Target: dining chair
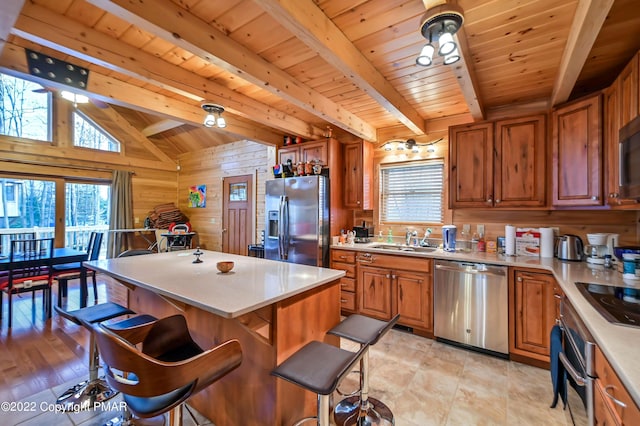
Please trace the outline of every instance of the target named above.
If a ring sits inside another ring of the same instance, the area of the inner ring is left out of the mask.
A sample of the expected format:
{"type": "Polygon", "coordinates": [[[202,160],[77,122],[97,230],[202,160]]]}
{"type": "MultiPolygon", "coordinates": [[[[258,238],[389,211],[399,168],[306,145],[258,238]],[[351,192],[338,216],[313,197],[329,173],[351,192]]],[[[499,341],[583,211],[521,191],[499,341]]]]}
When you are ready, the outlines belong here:
{"type": "MultiPolygon", "coordinates": [[[[58,306],[61,306],[62,297],[66,296],[67,293],[68,281],[81,278],[82,270],[82,262],[75,262],[52,266],[53,274],[53,278],[58,284],[58,306]]],[[[91,261],[99,258],[100,249],[103,237],[103,233],[93,231],[90,235],[87,245],[87,260],[91,261]]],[[[87,278],[91,276],[93,284],[94,300],[98,302],[98,297],[96,273],[94,270],[86,270],[87,278]]]]}
{"type": "Polygon", "coordinates": [[[3,300],[4,293],[8,294],[8,327],[12,328],[13,304],[13,296],[32,292],[32,309],[34,309],[35,293],[41,290],[43,294],[43,306],[45,318],[51,318],[51,288],[52,278],[51,261],[53,253],[53,238],[43,238],[41,239],[18,239],[11,241],[8,273],[0,278],[0,319],[2,318],[3,300]]]}

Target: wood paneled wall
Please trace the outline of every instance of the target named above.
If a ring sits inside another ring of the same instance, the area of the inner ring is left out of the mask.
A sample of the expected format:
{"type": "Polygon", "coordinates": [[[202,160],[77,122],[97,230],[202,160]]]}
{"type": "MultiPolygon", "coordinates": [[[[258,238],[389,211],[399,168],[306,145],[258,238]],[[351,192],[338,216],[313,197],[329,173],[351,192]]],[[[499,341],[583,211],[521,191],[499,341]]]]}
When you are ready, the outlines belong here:
{"type": "Polygon", "coordinates": [[[272,178],[272,171],[271,167],[276,161],[276,152],[275,147],[244,140],[210,148],[200,151],[184,154],[179,157],[180,169],[178,176],[178,206],[189,218],[193,228],[198,234],[198,243],[203,248],[211,250],[222,250],[222,185],[224,177],[243,175],[254,175],[254,241],[259,242],[260,236],[260,231],[264,229],[265,215],[264,208],[265,180],[272,178]],[[188,195],[189,187],[203,184],[207,186],[206,208],[188,208],[188,195]]]}

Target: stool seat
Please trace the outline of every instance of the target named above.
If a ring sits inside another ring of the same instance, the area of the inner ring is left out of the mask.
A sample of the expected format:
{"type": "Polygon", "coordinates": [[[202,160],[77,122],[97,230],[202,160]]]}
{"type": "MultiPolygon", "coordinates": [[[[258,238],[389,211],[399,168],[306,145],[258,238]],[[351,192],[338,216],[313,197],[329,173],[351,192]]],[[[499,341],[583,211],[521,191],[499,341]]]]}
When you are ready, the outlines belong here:
{"type": "Polygon", "coordinates": [[[326,333],[353,341],[360,344],[374,345],[390,329],[396,324],[399,319],[399,314],[394,317],[391,321],[383,321],[358,314],[352,314],[326,333]]]}
{"type": "Polygon", "coordinates": [[[368,346],[362,346],[358,352],[347,351],[323,342],[311,341],[293,354],[271,372],[272,375],[276,376],[317,394],[317,416],[300,420],[295,424],[298,425],[315,417],[319,426],[329,426],[329,418],[330,414],[329,401],[330,396],[335,390],[342,379],[362,357],[368,346]]]}
{"type": "Polygon", "coordinates": [[[135,312],[123,306],[113,302],[106,302],[99,304],[71,311],[65,311],[61,309],[55,309],[59,314],[64,317],[79,325],[89,326],[95,323],[109,320],[121,316],[135,313],[135,312]]]}

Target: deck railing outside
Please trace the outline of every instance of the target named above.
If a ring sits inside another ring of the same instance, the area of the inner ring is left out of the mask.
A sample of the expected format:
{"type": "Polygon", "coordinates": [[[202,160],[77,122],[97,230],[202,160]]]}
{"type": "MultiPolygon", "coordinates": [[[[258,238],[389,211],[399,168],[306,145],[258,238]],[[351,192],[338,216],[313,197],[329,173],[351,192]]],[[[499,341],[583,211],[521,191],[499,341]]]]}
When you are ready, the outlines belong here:
{"type": "MultiPolygon", "coordinates": [[[[91,232],[102,232],[106,235],[103,238],[100,251],[100,258],[104,258],[106,254],[106,250],[108,225],[98,225],[94,226],[71,226],[65,228],[65,247],[71,248],[83,251],[87,251],[87,246],[91,232]]],[[[30,228],[0,228],[0,255],[9,256],[10,246],[11,234],[30,233],[35,233],[36,238],[53,238],[56,230],[52,227],[34,227],[30,228]]]]}

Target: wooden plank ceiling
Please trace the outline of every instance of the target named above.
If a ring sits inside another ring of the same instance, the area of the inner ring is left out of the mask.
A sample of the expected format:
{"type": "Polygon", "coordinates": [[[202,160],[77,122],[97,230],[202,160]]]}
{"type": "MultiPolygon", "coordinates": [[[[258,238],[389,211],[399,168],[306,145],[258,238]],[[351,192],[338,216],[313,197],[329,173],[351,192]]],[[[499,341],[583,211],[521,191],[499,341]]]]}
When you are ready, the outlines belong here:
{"type": "Polygon", "coordinates": [[[2,70],[20,75],[26,74],[25,47],[91,69],[87,92],[94,99],[111,104],[111,117],[119,115],[170,158],[188,151],[245,138],[278,145],[284,135],[296,135],[308,140],[323,137],[328,126],[337,137],[356,137],[375,142],[389,127],[408,137],[427,138],[428,121],[448,116],[467,121],[486,119],[512,108],[545,110],[559,103],[607,86],[640,47],[640,2],[631,0],[456,0],[464,12],[464,25],[457,35],[463,54],[462,61],[446,67],[436,55],[432,67],[418,67],[414,61],[425,41],[418,29],[426,9],[446,2],[439,0],[143,0],[9,0],[0,27],[5,40],[0,62],[2,70]],[[224,105],[228,127],[223,130],[202,128],[202,100],[224,105]]]}

